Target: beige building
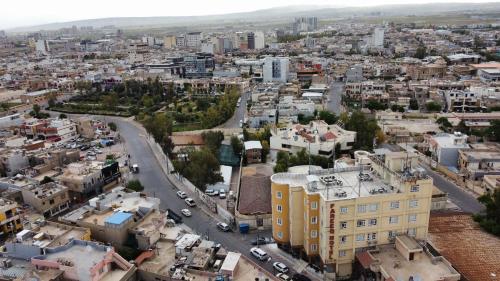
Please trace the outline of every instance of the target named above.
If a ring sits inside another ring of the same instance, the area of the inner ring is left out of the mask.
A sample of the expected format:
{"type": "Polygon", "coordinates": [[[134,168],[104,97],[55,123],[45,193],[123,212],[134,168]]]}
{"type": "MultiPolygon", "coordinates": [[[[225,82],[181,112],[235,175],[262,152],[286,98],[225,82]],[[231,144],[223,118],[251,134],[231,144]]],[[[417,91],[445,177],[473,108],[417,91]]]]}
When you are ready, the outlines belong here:
{"type": "Polygon", "coordinates": [[[45,184],[34,184],[26,186],[22,188],[23,202],[31,206],[38,212],[42,214],[47,217],[50,217],[58,214],[68,209],[70,204],[70,200],[67,187],[54,182],[50,182],[45,184]]]}
{"type": "Polygon", "coordinates": [[[358,251],[393,242],[397,235],[406,234],[418,240],[426,239],[433,187],[432,179],[410,168],[418,161],[416,155],[398,152],[377,156],[359,150],[356,154],[355,165],[338,164],[336,170],[318,170],[307,173],[308,168],[304,167],[303,173],[275,173],[271,178],[273,229],[273,236],[280,247],[299,254],[305,259],[326,266],[327,273],[335,272],[339,276],[350,276],[355,255],[358,251]]]}

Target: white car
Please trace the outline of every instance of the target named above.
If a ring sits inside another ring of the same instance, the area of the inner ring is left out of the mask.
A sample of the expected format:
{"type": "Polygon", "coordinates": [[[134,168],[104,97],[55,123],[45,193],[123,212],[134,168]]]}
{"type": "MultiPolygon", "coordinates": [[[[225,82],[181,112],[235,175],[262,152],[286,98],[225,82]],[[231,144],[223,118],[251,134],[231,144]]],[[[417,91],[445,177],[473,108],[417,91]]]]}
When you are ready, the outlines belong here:
{"type": "Polygon", "coordinates": [[[189,197],[185,199],[185,203],[190,207],[195,207],[196,205],[195,201],[191,198],[189,198],[189,197]]]}
{"type": "Polygon", "coordinates": [[[218,228],[223,231],[226,232],[230,231],[230,228],[228,224],[222,222],[218,222],[217,225],[218,228]]]}
{"type": "Polygon", "coordinates": [[[224,189],[220,189],[219,194],[219,198],[221,199],[225,199],[226,197],[226,193],[224,189]]]}
{"type": "Polygon", "coordinates": [[[284,264],[280,262],[274,262],[273,264],[273,268],[279,272],[283,273],[287,273],[289,271],[288,267],[284,264]]]}
{"type": "Polygon", "coordinates": [[[280,273],[276,274],[276,276],[277,277],[281,280],[286,281],[291,281],[292,279],[291,277],[283,273],[280,273]]]}
{"type": "Polygon", "coordinates": [[[266,252],[259,248],[255,247],[254,247],[250,249],[250,251],[253,256],[261,261],[266,261],[270,258],[269,257],[266,252]]]}
{"type": "Polygon", "coordinates": [[[182,209],[181,212],[184,216],[189,217],[193,214],[187,209],[182,209]]]}
{"type": "Polygon", "coordinates": [[[182,199],[183,199],[187,198],[187,194],[185,192],[181,191],[177,191],[177,196],[181,198],[182,199]]]}

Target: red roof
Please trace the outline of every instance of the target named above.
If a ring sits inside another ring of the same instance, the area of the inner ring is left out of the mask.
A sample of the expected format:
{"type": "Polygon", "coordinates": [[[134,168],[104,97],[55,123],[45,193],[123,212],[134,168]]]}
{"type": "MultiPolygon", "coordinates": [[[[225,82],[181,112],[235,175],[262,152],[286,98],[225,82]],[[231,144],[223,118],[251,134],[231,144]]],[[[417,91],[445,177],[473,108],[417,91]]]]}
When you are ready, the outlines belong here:
{"type": "Polygon", "coordinates": [[[356,254],[356,257],[360,263],[365,269],[369,268],[373,260],[371,256],[368,252],[364,251],[366,252],[361,252],[356,254]]]}
{"type": "Polygon", "coordinates": [[[337,137],[333,132],[330,131],[324,134],[324,138],[327,140],[334,139],[338,138],[337,137]]]}

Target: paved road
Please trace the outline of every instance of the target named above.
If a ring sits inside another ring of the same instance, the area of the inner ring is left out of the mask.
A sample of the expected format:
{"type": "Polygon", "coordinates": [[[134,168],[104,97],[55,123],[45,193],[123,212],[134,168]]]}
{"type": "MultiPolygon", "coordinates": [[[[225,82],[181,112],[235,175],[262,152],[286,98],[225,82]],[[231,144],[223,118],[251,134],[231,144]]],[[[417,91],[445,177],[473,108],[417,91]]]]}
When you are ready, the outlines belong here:
{"type": "Polygon", "coordinates": [[[340,115],[341,111],[341,97],[344,90],[344,83],[342,82],[334,81],[329,85],[330,89],[328,95],[327,109],[332,112],[334,112],[337,116],[340,115]]]}
{"type": "Polygon", "coordinates": [[[236,108],[234,115],[227,121],[223,124],[217,127],[222,128],[240,128],[240,120],[244,120],[246,111],[248,97],[249,99],[251,95],[251,91],[247,91],[242,94],[241,98],[241,102],[240,106],[236,108]]]}
{"type": "Polygon", "coordinates": [[[484,210],[484,206],[480,203],[479,203],[475,197],[463,190],[455,184],[442,176],[435,172],[426,165],[419,165],[426,170],[427,174],[433,178],[434,185],[439,189],[444,192],[448,193],[449,199],[463,211],[470,213],[476,213],[480,212],[484,210]]]}
{"type": "MultiPolygon", "coordinates": [[[[169,208],[179,213],[181,209],[188,208],[182,199],[177,197],[175,187],[171,184],[163,173],[161,169],[145,139],[146,137],[141,130],[128,122],[118,118],[112,118],[117,125],[121,136],[125,141],[126,148],[131,156],[131,163],[137,163],[140,168],[140,173],[136,175],[137,177],[145,187],[145,191],[148,195],[158,197],[161,201],[161,209],[169,208]]],[[[222,244],[227,250],[239,252],[253,259],[249,252],[251,246],[250,241],[259,235],[269,237],[271,236],[271,230],[254,232],[244,235],[237,232],[231,233],[225,233],[218,230],[216,226],[217,221],[208,215],[199,208],[190,208],[193,215],[188,218],[184,217],[184,223],[191,228],[198,234],[207,235],[209,239],[222,244]]],[[[272,261],[280,261],[286,264],[291,268],[291,264],[287,262],[279,256],[268,253],[272,257],[271,262],[258,262],[262,267],[270,272],[274,272],[272,266],[272,261]]]]}

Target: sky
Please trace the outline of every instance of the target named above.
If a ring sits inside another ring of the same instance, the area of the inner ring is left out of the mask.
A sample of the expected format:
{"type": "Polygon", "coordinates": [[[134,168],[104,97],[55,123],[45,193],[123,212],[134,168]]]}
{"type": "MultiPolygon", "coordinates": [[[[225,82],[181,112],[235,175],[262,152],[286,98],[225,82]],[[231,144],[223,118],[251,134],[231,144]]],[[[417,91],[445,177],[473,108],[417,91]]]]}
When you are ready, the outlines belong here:
{"type": "MultiPolygon", "coordinates": [[[[113,17],[137,17],[160,16],[184,16],[218,14],[222,14],[238,12],[245,12],[282,6],[301,5],[361,6],[371,6],[389,4],[430,3],[437,1],[419,0],[351,0],[347,1],[329,0],[203,0],[88,0],[81,1],[67,0],[0,0],[0,29],[6,29],[16,27],[37,25],[47,23],[61,22],[85,19],[89,19],[113,17]]],[[[497,2],[494,0],[441,0],[438,2],[497,2]]]]}

